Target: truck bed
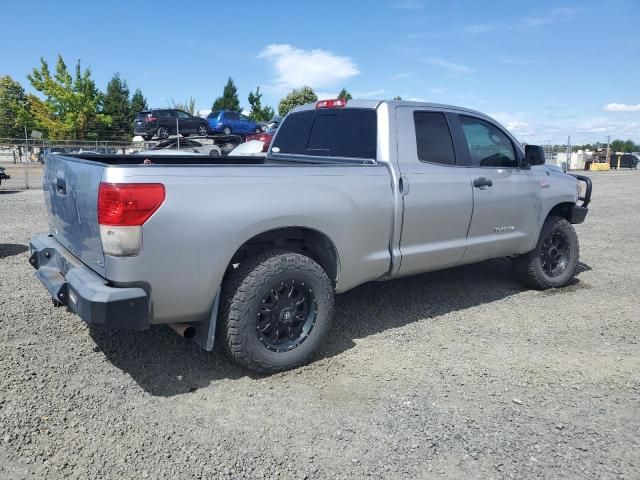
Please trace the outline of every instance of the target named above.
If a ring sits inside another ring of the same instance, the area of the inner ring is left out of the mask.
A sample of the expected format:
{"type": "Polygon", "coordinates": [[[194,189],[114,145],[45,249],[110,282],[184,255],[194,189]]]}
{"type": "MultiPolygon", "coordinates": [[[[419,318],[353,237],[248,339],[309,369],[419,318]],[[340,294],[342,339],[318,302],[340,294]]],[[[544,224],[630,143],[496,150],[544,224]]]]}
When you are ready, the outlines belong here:
{"type": "Polygon", "coordinates": [[[145,158],[151,161],[151,165],[176,166],[199,165],[253,165],[276,164],[305,164],[314,165],[325,164],[338,165],[342,164],[351,165],[373,164],[370,160],[327,157],[314,157],[285,155],[253,156],[219,156],[215,157],[204,155],[200,156],[190,155],[160,155],[156,156],[150,155],[111,155],[89,154],[64,154],[65,157],[75,158],[98,163],[106,166],[129,165],[150,165],[144,163],[145,158]]]}

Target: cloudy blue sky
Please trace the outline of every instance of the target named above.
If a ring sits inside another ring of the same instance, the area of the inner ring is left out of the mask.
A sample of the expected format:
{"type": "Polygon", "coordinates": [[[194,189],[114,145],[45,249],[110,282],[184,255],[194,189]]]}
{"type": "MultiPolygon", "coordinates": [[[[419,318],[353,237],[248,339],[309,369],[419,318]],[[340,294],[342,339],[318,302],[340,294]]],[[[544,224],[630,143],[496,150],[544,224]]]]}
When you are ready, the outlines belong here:
{"type": "Polygon", "coordinates": [[[99,86],[104,89],[113,72],[119,72],[132,88],[140,87],[153,106],[165,106],[171,101],[195,97],[199,108],[208,109],[229,75],[236,81],[244,107],[247,93],[259,85],[265,93],[264,101],[274,106],[289,89],[309,84],[323,97],[333,97],[343,86],[359,98],[402,98],[466,106],[493,115],[526,142],[564,142],[570,134],[574,143],[603,141],[606,136],[640,139],[640,3],[636,0],[568,1],[441,1],[429,0],[229,2],[129,2],[114,0],[107,2],[66,1],[40,2],[27,0],[4,4],[0,50],[0,74],[8,74],[27,85],[26,76],[42,55],[53,63],[60,52],[69,65],[78,59],[90,67],[99,86]]]}

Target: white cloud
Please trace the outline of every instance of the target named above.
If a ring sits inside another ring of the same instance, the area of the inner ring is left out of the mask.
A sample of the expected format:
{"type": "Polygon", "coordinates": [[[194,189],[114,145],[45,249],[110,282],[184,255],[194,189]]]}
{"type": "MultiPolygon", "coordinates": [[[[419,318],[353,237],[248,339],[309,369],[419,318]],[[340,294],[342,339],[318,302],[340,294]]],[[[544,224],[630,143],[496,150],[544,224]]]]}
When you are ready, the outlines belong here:
{"type": "Polygon", "coordinates": [[[383,89],[380,89],[371,91],[363,92],[355,92],[353,95],[354,98],[367,98],[378,97],[382,96],[385,92],[385,90],[383,89]]]}
{"type": "Polygon", "coordinates": [[[304,86],[309,86],[315,89],[331,87],[344,80],[360,74],[358,67],[349,57],[340,56],[328,51],[320,49],[304,50],[288,44],[270,44],[262,50],[258,57],[270,61],[276,73],[276,87],[281,90],[287,90],[304,86]]]}
{"type": "Polygon", "coordinates": [[[602,108],[603,111],[612,112],[640,112],[640,104],[635,104],[613,103],[609,103],[602,108]]]}
{"type": "Polygon", "coordinates": [[[578,144],[602,142],[606,142],[606,136],[610,135],[614,138],[629,138],[639,142],[640,122],[631,122],[614,117],[603,116],[599,117],[585,116],[583,120],[572,118],[558,118],[555,122],[551,123],[542,116],[535,118],[533,114],[529,114],[522,112],[511,113],[507,112],[496,112],[489,115],[501,123],[517,137],[533,144],[565,144],[569,135],[573,144],[578,144]]]}
{"type": "Polygon", "coordinates": [[[337,92],[327,92],[317,91],[315,92],[319,100],[335,99],[338,95],[337,92]]]}
{"type": "Polygon", "coordinates": [[[519,26],[525,28],[532,28],[565,22],[574,18],[581,9],[576,7],[560,7],[547,12],[543,12],[535,15],[529,16],[519,23],[519,26]]]}
{"type": "Polygon", "coordinates": [[[467,33],[472,33],[476,34],[487,33],[494,31],[497,27],[495,25],[487,24],[477,24],[473,25],[464,26],[463,31],[467,33]]]}
{"type": "Polygon", "coordinates": [[[451,76],[468,74],[475,72],[474,68],[461,64],[450,62],[442,59],[436,58],[432,58],[427,60],[426,59],[426,63],[439,67],[445,70],[451,76]]]}
{"type": "Polygon", "coordinates": [[[527,133],[531,130],[531,125],[524,120],[525,115],[521,112],[512,113],[504,112],[495,112],[488,115],[496,119],[515,135],[527,133]]]}
{"type": "Polygon", "coordinates": [[[390,8],[394,9],[409,10],[414,10],[421,9],[425,6],[422,2],[415,0],[400,0],[390,5],[390,8]]]}

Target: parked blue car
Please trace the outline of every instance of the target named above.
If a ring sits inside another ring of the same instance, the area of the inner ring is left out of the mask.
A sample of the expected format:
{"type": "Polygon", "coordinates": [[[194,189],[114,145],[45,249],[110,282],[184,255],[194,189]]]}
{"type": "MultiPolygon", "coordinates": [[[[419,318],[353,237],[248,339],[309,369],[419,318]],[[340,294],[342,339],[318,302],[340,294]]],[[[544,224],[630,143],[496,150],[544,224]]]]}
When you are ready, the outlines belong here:
{"type": "Polygon", "coordinates": [[[226,135],[235,134],[245,135],[251,133],[258,133],[262,132],[261,127],[255,122],[246,116],[237,112],[223,111],[212,111],[207,117],[211,130],[218,133],[222,133],[226,135]]]}

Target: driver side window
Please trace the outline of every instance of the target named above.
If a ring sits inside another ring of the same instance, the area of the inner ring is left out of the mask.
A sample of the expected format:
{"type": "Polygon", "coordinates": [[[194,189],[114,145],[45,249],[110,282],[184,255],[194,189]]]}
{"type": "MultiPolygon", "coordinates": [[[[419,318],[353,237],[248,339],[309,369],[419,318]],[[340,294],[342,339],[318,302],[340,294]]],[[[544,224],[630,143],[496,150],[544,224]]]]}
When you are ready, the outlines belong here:
{"type": "Polygon", "coordinates": [[[460,116],[460,121],[470,153],[471,161],[471,165],[475,167],[517,167],[518,165],[511,140],[503,132],[493,125],[482,120],[472,117],[460,116]]]}

